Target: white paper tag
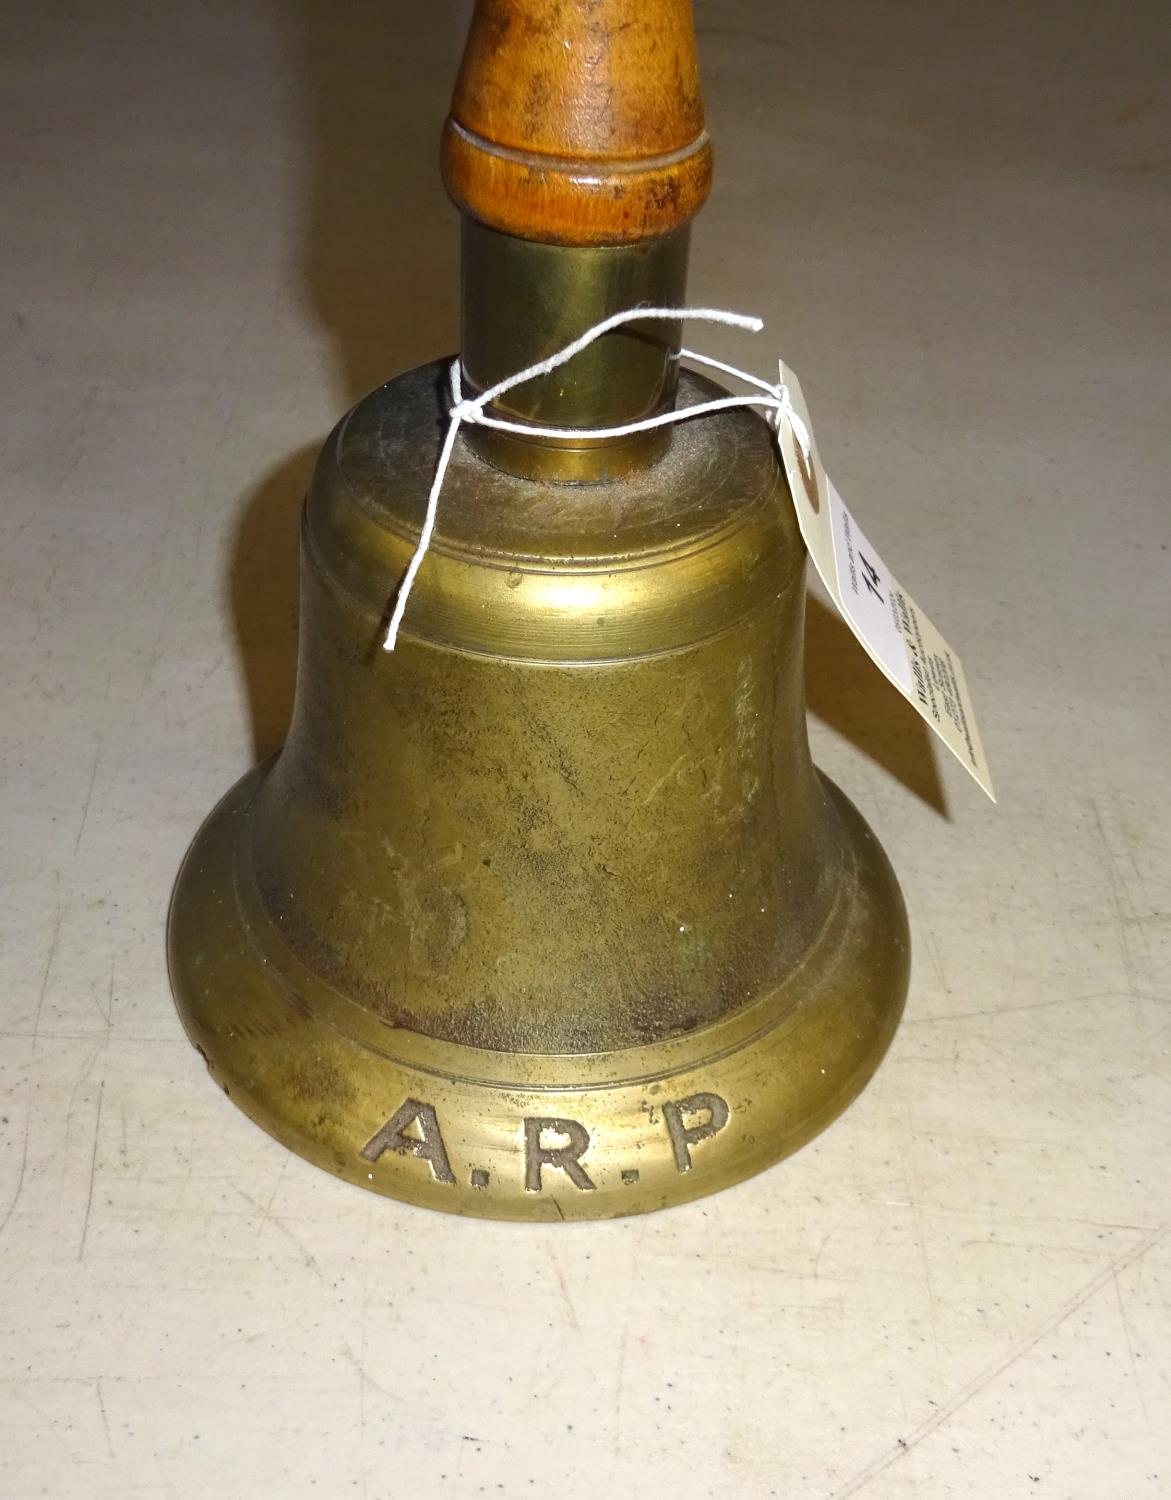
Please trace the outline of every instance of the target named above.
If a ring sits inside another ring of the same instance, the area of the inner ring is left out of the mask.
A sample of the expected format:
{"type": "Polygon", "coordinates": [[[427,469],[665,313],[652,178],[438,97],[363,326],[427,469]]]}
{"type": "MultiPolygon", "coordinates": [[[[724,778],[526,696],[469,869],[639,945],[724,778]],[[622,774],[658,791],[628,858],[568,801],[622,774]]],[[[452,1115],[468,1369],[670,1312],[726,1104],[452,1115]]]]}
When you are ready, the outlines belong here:
{"type": "Polygon", "coordinates": [[[932,728],[994,802],[995,795],[962,665],[943,637],[892,574],[842,500],[821,464],[800,385],[792,371],[781,363],[780,378],[789,393],[798,426],[782,416],[778,430],[779,447],[801,533],[821,580],[850,628],[872,659],[932,728]]]}

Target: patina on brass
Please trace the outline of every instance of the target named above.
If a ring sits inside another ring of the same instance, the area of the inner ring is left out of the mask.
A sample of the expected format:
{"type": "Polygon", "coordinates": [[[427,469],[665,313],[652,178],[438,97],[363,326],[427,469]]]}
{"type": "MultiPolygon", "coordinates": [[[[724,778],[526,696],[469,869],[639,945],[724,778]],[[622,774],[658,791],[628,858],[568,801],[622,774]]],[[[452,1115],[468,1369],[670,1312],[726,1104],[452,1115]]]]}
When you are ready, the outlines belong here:
{"type": "MultiPolygon", "coordinates": [[[[395,654],[380,649],[386,611],[416,542],[443,428],[444,364],[415,369],[365,398],[324,446],[303,516],[300,668],[293,721],[283,753],[239,782],[201,829],[178,879],[170,920],[170,972],[183,1021],[218,1081],[245,1111],[296,1152],[357,1184],[436,1209],[511,1219],[590,1218],[646,1211],[713,1191],[756,1172],[806,1141],[849,1103],[877,1066],[902,1010],[910,962],[905,911],[887,860],[857,812],[811,765],[801,671],[805,555],[768,426],[741,409],[626,444],[461,437],[446,481],[437,535],[416,583],[395,654]]],[[[682,301],[687,229],[635,245],[550,247],[475,225],[465,239],[465,367],[479,388],[563,343],[618,306],[682,301]],[[497,290],[510,317],[484,311],[497,290]]],[[[650,324],[603,342],[579,371],[516,393],[510,415],[582,427],[708,398],[718,388],[677,366],[678,329],[650,324]]]]}
{"type": "MultiPolygon", "coordinates": [[[[468,394],[479,393],[542,359],[618,309],[640,306],[679,307],[685,303],[690,225],[668,235],[621,246],[564,247],[519,239],[465,218],[462,245],[462,362],[468,394]]],[[[675,400],[681,332],[680,324],[656,320],[627,324],[604,335],[559,371],[557,380],[536,380],[513,389],[493,412],[544,427],[597,428],[636,421],[669,408],[675,400]]],[[[518,475],[572,482],[614,479],[661,456],[671,441],[670,428],[606,440],[530,439],[485,427],[471,429],[469,443],[486,458],[518,475]]]]}

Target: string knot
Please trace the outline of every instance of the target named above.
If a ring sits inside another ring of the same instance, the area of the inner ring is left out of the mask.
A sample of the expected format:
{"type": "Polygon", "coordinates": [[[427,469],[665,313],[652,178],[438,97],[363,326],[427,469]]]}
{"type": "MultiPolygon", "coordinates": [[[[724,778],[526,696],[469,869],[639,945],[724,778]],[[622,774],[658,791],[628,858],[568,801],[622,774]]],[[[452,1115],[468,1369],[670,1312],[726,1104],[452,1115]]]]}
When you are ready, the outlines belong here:
{"type": "Polygon", "coordinates": [[[807,425],[793,406],[791,396],[784,378],[783,362],[778,361],[779,376],[777,385],[773,388],[777,398],[777,404],[774,412],[773,425],[779,437],[782,422],[786,422],[802,452],[806,468],[810,468],[812,460],[812,443],[807,425]]]}
{"type": "Polygon", "coordinates": [[[448,420],[457,423],[469,422],[473,424],[477,421],[484,402],[484,397],[464,398],[462,390],[462,372],[461,359],[457,356],[451,363],[448,380],[450,398],[447,413],[448,420]]]}

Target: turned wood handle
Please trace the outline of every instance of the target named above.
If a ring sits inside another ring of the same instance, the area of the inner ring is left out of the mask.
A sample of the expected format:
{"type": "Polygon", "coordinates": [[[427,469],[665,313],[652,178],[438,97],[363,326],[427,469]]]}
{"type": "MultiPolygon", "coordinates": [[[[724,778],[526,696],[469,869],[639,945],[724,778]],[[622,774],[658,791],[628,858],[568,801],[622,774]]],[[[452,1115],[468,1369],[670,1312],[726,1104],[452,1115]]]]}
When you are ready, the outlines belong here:
{"type": "Polygon", "coordinates": [[[624,244],[662,235],[686,222],[702,204],[710,188],[712,156],[706,133],[690,0],[477,0],[442,147],[443,174],[449,192],[459,208],[490,226],[523,238],[568,245],[624,244]]]}

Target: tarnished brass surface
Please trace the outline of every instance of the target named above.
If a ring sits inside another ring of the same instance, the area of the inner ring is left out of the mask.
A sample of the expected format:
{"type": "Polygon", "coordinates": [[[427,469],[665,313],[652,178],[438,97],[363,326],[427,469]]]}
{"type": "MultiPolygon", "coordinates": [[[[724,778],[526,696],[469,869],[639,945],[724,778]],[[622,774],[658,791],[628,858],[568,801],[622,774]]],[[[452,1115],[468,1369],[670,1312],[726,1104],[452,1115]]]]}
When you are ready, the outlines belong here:
{"type": "MultiPolygon", "coordinates": [[[[909,969],[906,919],[891,869],[860,817],[812,768],[805,729],[801,645],[804,553],[765,423],[741,411],[677,427],[663,457],[614,484],[571,486],[514,478],[459,444],[444,493],[441,533],[419,576],[395,656],[381,652],[381,620],[416,538],[441,430],[441,364],[414,371],[371,395],[339,426],[323,453],[304,515],[301,656],[294,721],[282,756],[234,788],[201,831],[177,884],[169,932],[172,980],[187,1029],[234,1100],[293,1150],[370,1189],[447,1210],[507,1218],[599,1217],[649,1210],[736,1182],[804,1142],[847,1104],[876,1067],[901,1013],[909,969]]],[[[679,400],[702,400],[711,383],[684,375],[679,400]]]]}
{"type": "MultiPolygon", "coordinates": [[[[627,245],[580,248],[554,246],[508,236],[468,219],[463,224],[461,348],[465,390],[477,394],[563,347],[617,309],[655,305],[675,308],[685,304],[689,225],[663,237],[627,245]]],[[[493,414],[546,427],[597,428],[635,421],[669,408],[677,386],[680,324],[656,320],[629,323],[602,336],[554,374],[516,387],[491,409],[493,414]]],[[[492,462],[516,475],[575,482],[617,478],[660,457],[670,442],[669,428],[613,439],[532,439],[483,427],[470,430],[469,444],[492,462]]]]}

